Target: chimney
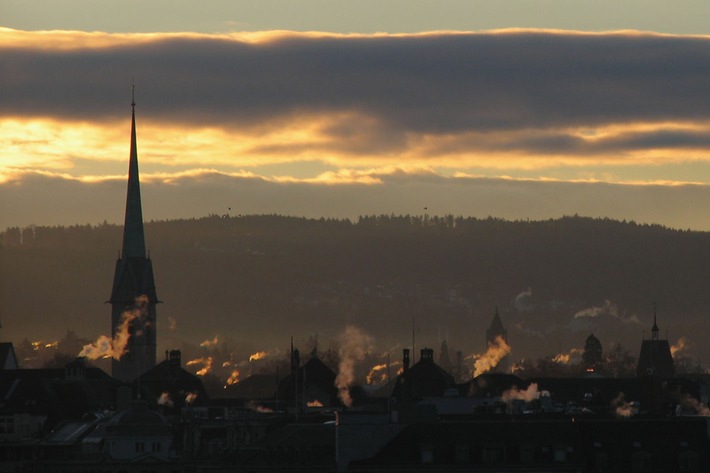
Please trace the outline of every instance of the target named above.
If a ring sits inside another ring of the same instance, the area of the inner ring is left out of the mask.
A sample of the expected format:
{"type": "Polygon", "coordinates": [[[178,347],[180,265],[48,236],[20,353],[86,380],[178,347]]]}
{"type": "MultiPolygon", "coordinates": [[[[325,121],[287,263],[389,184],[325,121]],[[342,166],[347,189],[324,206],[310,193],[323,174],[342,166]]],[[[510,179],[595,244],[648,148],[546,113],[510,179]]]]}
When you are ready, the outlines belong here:
{"type": "Polygon", "coordinates": [[[77,357],[75,360],[65,365],[65,379],[70,379],[75,380],[80,379],[84,379],[86,375],[86,359],[83,357],[77,357]]]}
{"type": "Polygon", "coordinates": [[[422,348],[420,351],[420,360],[422,361],[429,362],[433,362],[433,349],[427,348],[422,348]]]}
{"type": "Polygon", "coordinates": [[[410,363],[410,350],[408,349],[403,349],[403,372],[405,373],[408,371],[410,363]]]}
{"type": "Polygon", "coordinates": [[[181,351],[179,350],[171,350],[169,353],[169,361],[171,365],[175,365],[179,367],[181,366],[181,351]]]}

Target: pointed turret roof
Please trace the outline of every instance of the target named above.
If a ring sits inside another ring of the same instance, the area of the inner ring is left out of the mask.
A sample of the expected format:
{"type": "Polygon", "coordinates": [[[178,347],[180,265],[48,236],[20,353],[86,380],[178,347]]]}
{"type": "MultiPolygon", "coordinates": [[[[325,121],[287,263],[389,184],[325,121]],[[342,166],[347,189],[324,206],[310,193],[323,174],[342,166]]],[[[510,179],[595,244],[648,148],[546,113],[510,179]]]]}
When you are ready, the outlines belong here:
{"type": "Polygon", "coordinates": [[[498,307],[496,305],[495,313],[493,319],[489,328],[489,331],[493,333],[503,333],[506,331],[504,327],[498,311],[498,307]]]}
{"type": "Polygon", "coordinates": [[[131,139],[129,169],[125,218],[122,253],[124,258],[146,258],[146,250],[144,233],[140,190],[136,136],[135,111],[135,100],[133,95],[131,106],[132,110],[131,139]]]}
{"type": "Polygon", "coordinates": [[[654,340],[658,340],[658,335],[659,329],[657,325],[656,308],[655,302],[654,304],[654,322],[651,332],[652,330],[652,339],[654,340]]]}
{"type": "Polygon", "coordinates": [[[136,136],[135,107],[135,99],[133,98],[131,103],[132,109],[131,138],[127,192],[122,250],[116,265],[112,293],[109,303],[133,304],[137,296],[147,295],[151,303],[158,303],[153,275],[152,265],[146,253],[139,178],[136,136]]]}

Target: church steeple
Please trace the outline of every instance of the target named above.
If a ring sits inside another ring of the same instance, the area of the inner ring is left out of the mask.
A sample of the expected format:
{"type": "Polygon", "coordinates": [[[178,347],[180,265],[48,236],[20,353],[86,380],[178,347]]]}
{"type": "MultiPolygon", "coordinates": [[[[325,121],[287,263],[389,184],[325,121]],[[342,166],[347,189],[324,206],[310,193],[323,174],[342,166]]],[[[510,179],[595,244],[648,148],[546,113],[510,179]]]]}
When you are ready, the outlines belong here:
{"type": "Polygon", "coordinates": [[[141,201],[136,136],[135,109],[135,94],[133,93],[131,102],[132,112],[131,137],[128,180],[123,239],[122,253],[125,258],[144,258],[146,254],[141,201]]]}
{"type": "Polygon", "coordinates": [[[654,323],[651,331],[652,333],[652,340],[657,340],[659,339],[658,334],[659,336],[659,329],[657,325],[656,306],[655,302],[653,305],[654,311],[654,323]]]}
{"type": "MultiPolygon", "coordinates": [[[[497,344],[496,339],[499,337],[507,343],[508,339],[508,333],[504,326],[498,311],[498,307],[496,306],[492,322],[486,332],[486,350],[491,346],[497,344]]],[[[508,356],[506,356],[501,359],[493,370],[499,372],[508,372],[508,356]]]]}
{"type": "Polygon", "coordinates": [[[133,93],[132,103],[131,137],[128,181],[122,251],[116,263],[112,292],[109,302],[112,306],[112,332],[114,337],[128,337],[123,354],[115,354],[112,363],[112,376],[126,382],[131,382],[156,364],[156,305],[159,301],[156,292],[151,259],[146,257],[146,250],[138,169],[135,114],[135,98],[133,93]]]}

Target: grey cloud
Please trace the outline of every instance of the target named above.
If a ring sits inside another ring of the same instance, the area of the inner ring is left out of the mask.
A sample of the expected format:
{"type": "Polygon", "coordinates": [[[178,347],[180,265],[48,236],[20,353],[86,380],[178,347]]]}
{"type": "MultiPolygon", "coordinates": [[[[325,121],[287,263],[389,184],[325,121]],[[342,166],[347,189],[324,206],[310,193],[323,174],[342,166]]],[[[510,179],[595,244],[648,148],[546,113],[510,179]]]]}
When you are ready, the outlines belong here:
{"type": "Polygon", "coordinates": [[[397,133],[449,133],[469,130],[488,131],[580,125],[591,127],[611,122],[707,119],[710,114],[710,91],[706,85],[710,68],[710,38],[612,34],[604,35],[581,35],[570,33],[523,32],[499,34],[437,34],[417,36],[326,37],[317,38],[295,35],[255,45],[216,38],[186,38],[164,39],[151,43],[91,50],[57,51],[0,48],[0,61],[5,66],[0,82],[3,115],[45,115],[89,119],[124,116],[130,82],[134,76],[138,85],[138,104],[159,120],[197,122],[213,125],[232,123],[243,127],[262,125],[288,114],[353,111],[370,116],[397,133]]]}

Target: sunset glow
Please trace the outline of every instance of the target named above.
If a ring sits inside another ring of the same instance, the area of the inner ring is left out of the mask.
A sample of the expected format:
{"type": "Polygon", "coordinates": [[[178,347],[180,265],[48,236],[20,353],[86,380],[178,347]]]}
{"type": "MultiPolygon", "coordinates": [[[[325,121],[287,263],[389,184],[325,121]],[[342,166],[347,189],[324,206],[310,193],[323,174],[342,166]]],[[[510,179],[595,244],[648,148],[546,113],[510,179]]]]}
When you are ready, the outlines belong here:
{"type": "MultiPolygon", "coordinates": [[[[514,27],[475,31],[436,30],[407,33],[265,30],[261,31],[112,33],[64,30],[34,31],[0,28],[0,53],[4,63],[13,65],[0,80],[6,98],[0,117],[0,191],[4,201],[19,201],[29,212],[3,211],[1,225],[25,225],[56,217],[56,213],[35,204],[37,189],[70,188],[75,195],[90,193],[108,201],[109,188],[126,178],[131,84],[136,83],[138,148],[145,191],[157,195],[145,212],[155,218],[195,217],[209,213],[235,189],[248,182],[265,190],[241,199],[240,213],[256,212],[345,217],[371,212],[348,196],[357,189],[377,212],[414,213],[425,206],[435,213],[495,214],[505,218],[556,217],[570,212],[710,229],[709,211],[686,203],[693,194],[710,192],[710,120],[705,103],[708,89],[696,79],[696,70],[707,62],[710,36],[644,32],[633,30],[591,32],[551,27],[514,27]],[[178,214],[166,185],[200,197],[178,214]],[[593,197],[605,185],[615,185],[615,206],[593,197]],[[500,208],[476,209],[463,202],[479,201],[483,193],[500,208]],[[634,187],[647,186],[654,198],[638,199],[634,187]],[[414,201],[425,195],[437,196],[424,205],[414,201]],[[663,208],[649,206],[650,199],[669,203],[663,208]],[[78,85],[75,78],[85,76],[92,80],[78,85]],[[293,202],[293,208],[272,202],[293,202]]],[[[67,223],[97,219],[85,210],[75,216],[66,213],[67,223]]]]}

